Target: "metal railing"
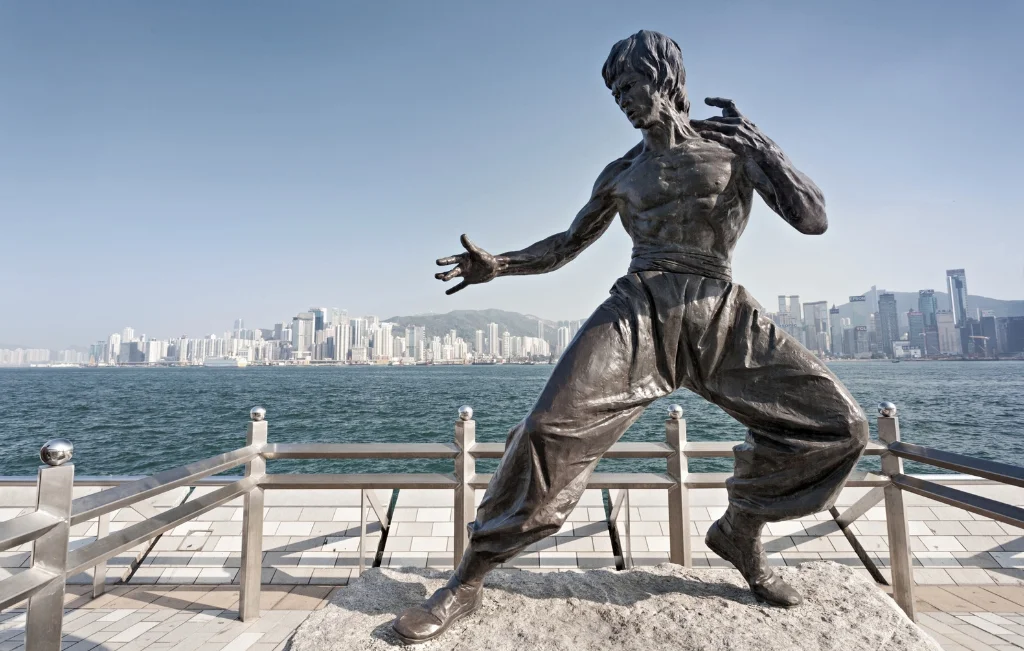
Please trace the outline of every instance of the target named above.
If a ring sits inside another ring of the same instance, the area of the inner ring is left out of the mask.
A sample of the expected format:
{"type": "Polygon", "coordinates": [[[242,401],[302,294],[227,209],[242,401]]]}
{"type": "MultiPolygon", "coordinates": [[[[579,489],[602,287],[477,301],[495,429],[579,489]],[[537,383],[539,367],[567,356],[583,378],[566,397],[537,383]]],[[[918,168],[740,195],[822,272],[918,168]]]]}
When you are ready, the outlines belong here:
{"type": "MultiPolygon", "coordinates": [[[[101,491],[72,500],[74,469],[70,441],[53,440],[40,451],[44,463],[36,477],[37,509],[0,524],[0,551],[33,542],[31,568],[0,582],[0,609],[28,600],[26,651],[56,651],[60,646],[64,591],[67,577],[94,567],[94,596],[103,590],[105,561],[236,498],[244,498],[239,592],[239,618],[247,622],[259,616],[263,546],[264,491],[287,489],[360,489],[360,532],[358,572],[365,568],[367,516],[373,512],[385,533],[389,526],[387,511],[373,489],[450,489],[454,491],[454,562],[457,566],[468,545],[468,524],[475,518],[475,492],[486,487],[492,475],[476,472],[475,459],[501,458],[505,444],[476,442],[472,408],[460,407],[453,444],[269,444],[264,409],[257,407],[250,411],[245,447],[147,477],[86,480],[79,485],[113,485],[101,491]],[[413,459],[452,459],[454,473],[266,474],[267,459],[413,459]],[[212,485],[215,489],[114,532],[107,531],[109,514],[178,487],[212,485]],[[97,519],[97,539],[83,546],[68,550],[70,526],[97,519]],[[244,465],[244,476],[211,476],[244,465]]],[[[1024,509],[949,487],[956,483],[996,482],[1024,487],[1023,468],[901,442],[895,405],[883,403],[879,406],[878,441],[867,444],[865,455],[881,455],[881,473],[855,471],[845,485],[872,488],[841,515],[834,507],[831,513],[869,569],[874,569],[847,527],[880,501],[885,503],[894,596],[901,608],[913,619],[914,610],[909,537],[903,493],[908,491],[1010,524],[1024,527],[1024,509]],[[903,458],[974,476],[930,481],[903,473],[903,458]]],[[[691,567],[689,490],[724,487],[730,473],[692,473],[687,470],[690,458],[731,457],[736,442],[688,442],[682,408],[674,404],[668,412],[665,443],[616,443],[603,457],[614,459],[666,459],[666,473],[593,473],[587,487],[616,490],[607,519],[611,527],[624,520],[623,566],[633,566],[629,545],[629,490],[634,489],[665,489],[668,494],[671,562],[691,567]]]]}

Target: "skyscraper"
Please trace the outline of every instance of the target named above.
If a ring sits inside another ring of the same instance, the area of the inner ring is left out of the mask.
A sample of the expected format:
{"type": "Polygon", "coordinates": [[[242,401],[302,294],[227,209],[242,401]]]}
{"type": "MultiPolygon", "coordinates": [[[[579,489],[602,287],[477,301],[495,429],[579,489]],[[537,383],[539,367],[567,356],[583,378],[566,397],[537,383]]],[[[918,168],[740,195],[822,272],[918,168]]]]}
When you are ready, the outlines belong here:
{"type": "Polygon", "coordinates": [[[923,354],[925,350],[925,339],[924,322],[922,312],[912,310],[907,313],[909,326],[908,328],[909,334],[909,339],[911,346],[919,348],[923,354]]]}
{"type": "Polygon", "coordinates": [[[489,323],[487,326],[487,353],[494,357],[500,357],[500,352],[499,328],[497,323],[489,323]]]}
{"type": "Polygon", "coordinates": [[[962,354],[960,335],[954,324],[954,317],[952,312],[944,310],[936,312],[936,326],[938,338],[938,345],[940,354],[949,355],[958,355],[962,354]]]}
{"type": "MultiPolygon", "coordinates": [[[[484,350],[483,345],[483,330],[479,329],[475,330],[474,349],[474,353],[477,357],[483,355],[484,350]]],[[[543,328],[543,324],[541,324],[541,328],[543,328]]]]}
{"type": "Polygon", "coordinates": [[[803,316],[801,310],[799,295],[790,295],[788,298],[788,311],[795,323],[799,325],[803,323],[803,316]]]}
{"type": "Polygon", "coordinates": [[[881,293],[878,298],[878,342],[881,349],[890,357],[894,356],[892,342],[900,339],[899,333],[897,307],[895,295],[891,293],[881,293]]]}
{"type": "Polygon", "coordinates": [[[834,305],[829,311],[830,342],[831,344],[831,354],[839,356],[844,354],[843,337],[843,327],[839,309],[834,305]]]}
{"type": "Polygon", "coordinates": [[[947,285],[950,296],[955,327],[959,328],[963,328],[966,323],[968,316],[968,292],[966,282],[966,277],[964,269],[954,269],[952,270],[947,270],[947,285]]]}
{"type": "Polygon", "coordinates": [[[557,328],[557,343],[556,354],[561,355],[567,347],[570,341],[569,328],[564,326],[557,328]]]}
{"type": "Polygon", "coordinates": [[[315,316],[310,312],[303,312],[293,318],[292,329],[292,339],[293,353],[298,357],[308,357],[311,353],[314,340],[314,332],[315,316]]]}
{"type": "Polygon", "coordinates": [[[828,348],[829,331],[828,316],[828,306],[827,301],[805,302],[803,309],[806,337],[808,348],[820,354],[824,354],[828,348]]]}
{"type": "Polygon", "coordinates": [[[928,356],[933,356],[938,355],[940,351],[938,330],[936,316],[938,311],[937,306],[937,302],[934,290],[928,289],[919,291],[919,310],[922,314],[924,325],[924,347],[922,350],[923,355],[928,356]]]}

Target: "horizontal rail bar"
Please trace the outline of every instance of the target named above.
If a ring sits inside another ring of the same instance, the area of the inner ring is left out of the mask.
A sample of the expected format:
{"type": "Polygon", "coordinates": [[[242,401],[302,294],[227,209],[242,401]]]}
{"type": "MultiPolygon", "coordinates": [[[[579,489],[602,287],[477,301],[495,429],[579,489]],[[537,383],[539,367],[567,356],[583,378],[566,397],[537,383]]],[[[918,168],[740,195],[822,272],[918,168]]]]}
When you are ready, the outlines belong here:
{"type": "Polygon", "coordinates": [[[454,459],[459,451],[453,444],[439,443],[418,443],[414,444],[394,443],[319,444],[283,444],[277,443],[265,445],[263,455],[267,459],[400,459],[419,458],[454,459]]]}
{"type": "MultiPolygon", "coordinates": [[[[138,481],[147,477],[142,475],[80,476],[76,475],[74,483],[75,487],[102,487],[106,488],[138,481]]],[[[5,476],[0,478],[0,488],[9,487],[36,487],[37,476],[5,476]]],[[[242,478],[238,475],[217,475],[219,476],[205,477],[188,483],[187,486],[218,485],[227,485],[242,478]]]]}
{"type": "Polygon", "coordinates": [[[0,523],[0,552],[34,540],[61,522],[63,520],[43,511],[34,511],[0,523]]]}
{"type": "Polygon", "coordinates": [[[268,474],[260,479],[260,487],[267,489],[440,489],[453,489],[459,484],[452,475],[433,473],[368,473],[364,474],[268,474]]]}
{"type": "Polygon", "coordinates": [[[1009,464],[987,460],[923,446],[897,441],[889,446],[889,450],[898,457],[992,480],[1005,484],[1024,487],[1024,468],[1009,464]]]}
{"type": "Polygon", "coordinates": [[[250,446],[162,472],[100,492],[78,498],[73,501],[71,521],[72,525],[96,518],[100,515],[132,504],[177,487],[189,485],[196,480],[243,464],[257,457],[260,452],[259,446],[250,446]]]}
{"type": "MultiPolygon", "coordinates": [[[[611,459],[666,458],[672,450],[664,443],[623,442],[614,444],[603,456],[602,458],[611,459]]],[[[476,459],[493,458],[501,458],[505,449],[505,443],[499,442],[482,443],[478,442],[469,450],[476,459]]]]}
{"type": "Polygon", "coordinates": [[[1018,527],[1024,527],[1024,508],[1018,507],[918,478],[900,474],[892,477],[893,483],[901,488],[919,495],[1003,522],[1018,527]]]}
{"type": "MultiPolygon", "coordinates": [[[[670,455],[671,449],[666,443],[632,442],[615,443],[602,457],[608,459],[664,458],[670,455]]],[[[714,441],[712,442],[687,442],[684,447],[684,452],[687,458],[734,457],[734,448],[742,441],[714,441]]],[[[477,458],[500,458],[504,452],[505,444],[500,442],[478,443],[469,451],[477,458]]],[[[879,455],[888,448],[877,441],[870,441],[865,448],[864,455],[879,455]]]]}
{"type": "Polygon", "coordinates": [[[28,598],[46,586],[52,581],[60,578],[57,574],[35,567],[21,572],[0,582],[0,611],[28,598]]]}
{"type": "MultiPolygon", "coordinates": [[[[674,480],[663,474],[649,473],[593,473],[587,485],[587,489],[666,489],[675,484],[674,480]]],[[[486,488],[491,480],[492,475],[478,473],[468,482],[472,488],[486,488]]]]}
{"type": "Polygon", "coordinates": [[[259,477],[247,477],[163,512],[154,517],[131,525],[89,544],[69,552],[67,576],[71,576],[97,564],[198,516],[246,493],[257,485],[259,477]]]}

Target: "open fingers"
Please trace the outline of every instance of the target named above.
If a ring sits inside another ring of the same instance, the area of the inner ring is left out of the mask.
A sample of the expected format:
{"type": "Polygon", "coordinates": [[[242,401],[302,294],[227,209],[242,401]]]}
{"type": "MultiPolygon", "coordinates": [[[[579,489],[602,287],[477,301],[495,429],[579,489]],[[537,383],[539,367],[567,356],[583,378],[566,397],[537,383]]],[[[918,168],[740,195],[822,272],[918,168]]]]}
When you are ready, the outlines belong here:
{"type": "Polygon", "coordinates": [[[741,114],[738,110],[734,101],[730,99],[718,97],[709,97],[704,100],[707,105],[722,109],[724,117],[741,117],[741,114]]]}
{"type": "Polygon", "coordinates": [[[446,295],[451,295],[467,287],[470,283],[464,280],[457,285],[445,291],[446,295]]]}
{"type": "Polygon", "coordinates": [[[435,274],[435,278],[446,282],[456,277],[461,276],[463,272],[460,266],[456,266],[455,268],[447,272],[440,272],[435,274]]]}
{"type": "Polygon", "coordinates": [[[440,258],[435,261],[438,266],[447,266],[459,263],[461,259],[460,254],[451,256],[440,258]]]}

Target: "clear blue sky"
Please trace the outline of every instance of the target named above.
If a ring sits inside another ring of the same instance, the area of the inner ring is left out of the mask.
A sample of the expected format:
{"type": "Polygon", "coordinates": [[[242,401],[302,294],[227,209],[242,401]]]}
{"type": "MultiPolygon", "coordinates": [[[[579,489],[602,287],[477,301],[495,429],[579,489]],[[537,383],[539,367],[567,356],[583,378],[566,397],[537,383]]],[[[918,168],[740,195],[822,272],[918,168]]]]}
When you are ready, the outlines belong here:
{"type": "Polygon", "coordinates": [[[875,284],[896,290],[943,289],[946,268],[966,267],[970,292],[1001,298],[1024,298],[1024,228],[1021,196],[1024,148],[1022,75],[1024,2],[509,2],[505,3],[57,2],[0,0],[0,342],[52,347],[89,343],[127,325],[155,337],[223,332],[237,316],[266,327],[312,305],[346,308],[353,314],[401,314],[494,306],[558,319],[586,317],[629,263],[629,241],[618,224],[572,264],[549,276],[503,278],[446,298],[433,259],[457,252],[462,231],[493,253],[522,247],[568,226],[603,166],[637,142],[638,135],[618,111],[600,77],[600,68],[613,42],[643,28],[663,31],[681,44],[696,118],[713,114],[700,100],[709,95],[729,96],[822,187],[832,224],[825,236],[801,236],[759,203],[736,253],[734,276],[770,309],[779,293],[838,302],[875,284]]]}

